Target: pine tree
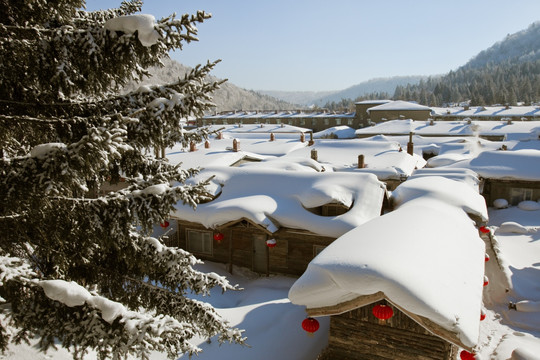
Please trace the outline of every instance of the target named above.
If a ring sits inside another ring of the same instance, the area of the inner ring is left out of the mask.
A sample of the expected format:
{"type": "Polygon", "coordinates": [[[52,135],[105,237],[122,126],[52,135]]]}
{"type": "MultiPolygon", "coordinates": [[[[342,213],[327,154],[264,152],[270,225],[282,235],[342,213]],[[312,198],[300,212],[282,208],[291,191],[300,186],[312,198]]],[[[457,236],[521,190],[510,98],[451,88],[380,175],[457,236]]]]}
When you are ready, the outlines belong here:
{"type": "Polygon", "coordinates": [[[120,358],[130,354],[145,360],[152,350],[166,352],[171,359],[182,353],[197,353],[199,349],[187,341],[196,336],[244,344],[242,331],[232,327],[208,304],[188,297],[189,293],[208,295],[211,288],[220,287],[223,291],[237,289],[222,277],[197,271],[192,267],[199,261],[184,250],[165,246],[162,240],[150,237],[152,226],[166,219],[174,204],[180,201],[194,205],[206,198],[205,183],[189,185],[185,182],[197,170],[180,168],[152,155],[154,151],[181,142],[199,141],[208,134],[184,132],[180,120],[190,115],[199,115],[213,106],[210,95],[221,83],[204,81],[215,63],[199,66],[170,85],[145,87],[124,95],[117,92],[128,80],[143,78],[147,67],[158,64],[169,52],[197,39],[196,25],[211,16],[201,11],[194,15],[172,16],[156,21],[149,15],[136,15],[141,9],[141,1],[123,2],[119,9],[86,13],[83,0],[26,1],[0,0],[0,239],[0,300],[3,315],[0,324],[0,349],[38,335],[40,348],[45,351],[57,341],[72,351],[74,358],[81,358],[91,349],[97,350],[99,358],[120,358]],[[99,196],[99,185],[121,177],[126,178],[127,188],[99,196]]]}

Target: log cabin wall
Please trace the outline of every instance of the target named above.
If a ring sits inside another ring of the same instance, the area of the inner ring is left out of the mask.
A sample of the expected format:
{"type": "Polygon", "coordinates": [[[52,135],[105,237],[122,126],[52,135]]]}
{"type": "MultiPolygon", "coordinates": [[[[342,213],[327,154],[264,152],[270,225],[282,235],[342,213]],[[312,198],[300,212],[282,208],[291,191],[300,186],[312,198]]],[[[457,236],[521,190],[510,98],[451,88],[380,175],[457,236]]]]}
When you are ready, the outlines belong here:
{"type": "MultiPolygon", "coordinates": [[[[244,267],[263,274],[279,274],[300,276],[306,269],[309,263],[318,252],[335,240],[335,238],[321,236],[308,231],[283,228],[271,236],[260,229],[248,223],[242,222],[221,230],[224,236],[220,242],[213,240],[213,234],[219,232],[206,228],[201,224],[177,220],[178,226],[177,237],[169,239],[166,244],[172,246],[176,246],[191,251],[197,258],[231,265],[244,267]],[[204,252],[194,252],[188,246],[188,231],[196,231],[205,233],[212,238],[211,248],[204,252]],[[272,248],[266,247],[265,241],[272,238],[276,240],[276,246],[272,248]],[[259,242],[265,244],[262,246],[255,246],[254,242],[259,242]],[[261,258],[260,251],[265,251],[261,258]],[[266,264],[261,264],[263,257],[266,264]]],[[[231,272],[232,266],[228,266],[231,272]]]]}
{"type": "Polygon", "coordinates": [[[458,347],[441,338],[431,334],[401,311],[385,301],[385,299],[375,303],[338,315],[331,316],[330,325],[329,344],[320,356],[320,360],[350,360],[354,359],[383,360],[454,360],[458,351],[458,347]],[[378,320],[372,313],[372,307],[378,304],[390,305],[394,311],[393,317],[385,321],[378,320]]]}

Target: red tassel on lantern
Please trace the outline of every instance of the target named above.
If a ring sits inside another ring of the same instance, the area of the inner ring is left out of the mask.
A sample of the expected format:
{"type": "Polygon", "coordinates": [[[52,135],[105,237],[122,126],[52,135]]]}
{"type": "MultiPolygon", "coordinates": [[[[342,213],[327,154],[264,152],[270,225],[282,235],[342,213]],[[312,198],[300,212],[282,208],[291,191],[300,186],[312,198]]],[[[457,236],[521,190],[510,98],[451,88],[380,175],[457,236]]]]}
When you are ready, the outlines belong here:
{"type": "Polygon", "coordinates": [[[224,234],[220,232],[213,234],[214,241],[215,239],[217,242],[221,242],[224,238],[224,234]]]}
{"type": "Polygon", "coordinates": [[[165,222],[160,223],[160,225],[162,228],[166,228],[170,225],[168,221],[163,221],[165,222]]]}
{"type": "Polygon", "coordinates": [[[465,350],[462,350],[460,353],[460,359],[463,360],[474,360],[476,359],[475,355],[465,350]]]}
{"type": "Polygon", "coordinates": [[[302,321],[302,326],[303,330],[307,332],[310,336],[311,335],[318,330],[320,325],[319,324],[318,320],[314,319],[315,318],[308,317],[302,321]]]}
{"type": "Polygon", "coordinates": [[[484,279],[483,286],[487,286],[489,284],[489,280],[487,276],[484,276],[484,279]]]}
{"type": "Polygon", "coordinates": [[[394,314],[393,309],[389,306],[381,304],[377,304],[379,305],[374,306],[372,310],[373,315],[378,319],[381,320],[386,320],[390,319],[393,315],[394,314]]]}

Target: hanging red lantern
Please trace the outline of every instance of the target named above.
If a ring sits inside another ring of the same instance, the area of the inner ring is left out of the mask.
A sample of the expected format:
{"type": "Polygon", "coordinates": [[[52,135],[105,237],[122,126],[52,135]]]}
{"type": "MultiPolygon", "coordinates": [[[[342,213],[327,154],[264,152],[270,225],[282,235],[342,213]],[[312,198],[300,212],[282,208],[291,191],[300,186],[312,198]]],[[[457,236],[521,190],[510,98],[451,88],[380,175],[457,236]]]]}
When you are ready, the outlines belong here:
{"type": "Polygon", "coordinates": [[[479,229],[479,231],[486,234],[490,232],[490,229],[485,226],[481,226],[479,229]]]}
{"type": "Polygon", "coordinates": [[[215,239],[217,242],[221,242],[224,238],[224,234],[220,232],[213,234],[214,241],[215,239]]]}
{"type": "Polygon", "coordinates": [[[308,334],[313,335],[319,328],[319,322],[315,318],[309,317],[302,321],[302,326],[303,330],[307,332],[308,334]]]}
{"type": "Polygon", "coordinates": [[[166,228],[170,225],[168,221],[163,221],[165,222],[160,223],[160,225],[162,228],[166,228]]]}
{"type": "Polygon", "coordinates": [[[486,252],[485,257],[485,262],[488,262],[490,259],[490,257],[486,252]]]}
{"type": "Polygon", "coordinates": [[[377,304],[379,305],[374,306],[372,310],[373,315],[378,319],[381,320],[386,320],[390,319],[393,315],[394,314],[393,310],[390,306],[381,304],[377,304]]]}
{"type": "Polygon", "coordinates": [[[483,286],[487,286],[489,284],[489,280],[487,276],[484,276],[484,279],[483,286]]]}
{"type": "Polygon", "coordinates": [[[266,245],[270,248],[276,247],[277,243],[275,239],[269,239],[267,240],[266,241],[266,245]]]}
{"type": "Polygon", "coordinates": [[[469,352],[465,350],[462,350],[460,353],[460,359],[463,360],[475,360],[476,358],[474,354],[469,352]]]}
{"type": "Polygon", "coordinates": [[[480,316],[480,321],[481,321],[485,320],[486,316],[486,313],[482,308],[480,316]]]}

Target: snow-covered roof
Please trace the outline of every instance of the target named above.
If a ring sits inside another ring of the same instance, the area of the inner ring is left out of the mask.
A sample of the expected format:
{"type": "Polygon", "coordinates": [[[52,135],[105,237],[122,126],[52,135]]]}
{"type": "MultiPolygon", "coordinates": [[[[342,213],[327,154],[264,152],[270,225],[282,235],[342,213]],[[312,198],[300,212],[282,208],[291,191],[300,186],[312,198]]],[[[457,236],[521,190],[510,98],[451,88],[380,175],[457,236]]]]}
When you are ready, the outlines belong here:
{"type": "Polygon", "coordinates": [[[388,103],[393,101],[391,100],[363,100],[365,101],[355,102],[355,106],[357,104],[364,104],[368,105],[375,104],[383,104],[388,103]]]}
{"type": "Polygon", "coordinates": [[[512,106],[508,107],[500,105],[502,106],[478,106],[465,108],[463,107],[445,107],[447,108],[436,107],[432,108],[433,113],[441,116],[460,117],[464,118],[469,117],[518,117],[522,116],[527,117],[535,117],[540,116],[540,107],[536,106],[512,106]]]}
{"type": "Polygon", "coordinates": [[[455,168],[470,168],[484,178],[497,179],[509,179],[535,181],[540,181],[540,150],[532,149],[523,149],[512,151],[486,151],[482,152],[476,157],[469,160],[457,162],[448,166],[455,168]]]}
{"type": "Polygon", "coordinates": [[[409,181],[420,177],[433,176],[441,176],[452,180],[461,181],[469,185],[474,189],[479,192],[479,187],[480,181],[477,174],[473,171],[469,169],[461,168],[463,169],[455,169],[449,168],[443,167],[445,168],[424,168],[415,170],[413,174],[408,179],[409,181]]]}
{"type": "Polygon", "coordinates": [[[376,174],[381,180],[394,179],[398,179],[402,176],[407,176],[411,174],[415,168],[422,168],[425,164],[425,160],[416,154],[412,156],[403,151],[399,151],[400,147],[399,142],[391,141],[384,137],[376,137],[367,139],[328,139],[330,140],[319,139],[315,142],[314,146],[296,149],[284,156],[284,160],[288,157],[299,157],[310,158],[312,150],[316,150],[319,163],[330,166],[337,171],[344,171],[367,172],[376,174]],[[362,169],[357,169],[359,155],[364,155],[364,161],[367,167],[362,169]]]}
{"type": "Polygon", "coordinates": [[[394,191],[397,205],[396,210],[368,222],[352,230],[336,240],[312,260],[304,274],[298,279],[289,291],[289,298],[293,303],[306,306],[310,316],[338,314],[385,298],[429,330],[463,347],[471,349],[476,343],[479,335],[479,321],[482,302],[485,245],[472,221],[463,209],[467,209],[487,218],[487,208],[480,201],[481,196],[467,184],[439,177],[428,177],[406,181],[394,191]]]}
{"type": "Polygon", "coordinates": [[[367,110],[368,113],[372,111],[388,111],[399,110],[416,111],[421,110],[425,111],[426,110],[430,111],[432,109],[426,106],[411,102],[399,100],[393,101],[369,108],[367,110]]]}
{"type": "Polygon", "coordinates": [[[375,217],[379,216],[385,191],[384,185],[373,174],[361,174],[322,172],[292,171],[244,167],[240,168],[221,168],[209,168],[197,175],[196,180],[206,179],[214,176],[209,190],[218,196],[210,202],[198,205],[195,211],[188,205],[176,204],[172,216],[176,218],[199,223],[208,228],[215,228],[237,220],[246,219],[265,228],[270,234],[282,227],[307,230],[323,236],[338,237],[355,227],[375,217]],[[330,203],[340,203],[351,208],[344,214],[337,216],[319,216],[307,210],[330,203]]]}

